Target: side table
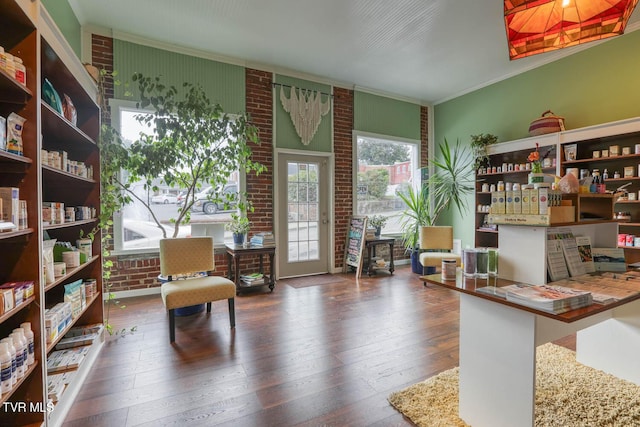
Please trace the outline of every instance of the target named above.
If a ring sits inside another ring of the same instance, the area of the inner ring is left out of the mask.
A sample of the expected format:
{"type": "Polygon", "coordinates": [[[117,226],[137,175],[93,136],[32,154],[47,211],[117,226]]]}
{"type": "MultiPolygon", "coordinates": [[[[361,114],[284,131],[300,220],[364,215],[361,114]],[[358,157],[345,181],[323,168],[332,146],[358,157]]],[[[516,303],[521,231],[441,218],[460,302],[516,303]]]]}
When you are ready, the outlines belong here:
{"type": "Polygon", "coordinates": [[[253,245],[246,247],[230,243],[225,244],[228,263],[228,278],[235,282],[237,295],[241,290],[261,286],[269,286],[272,293],[276,283],[275,276],[274,261],[276,245],[260,246],[253,245]],[[268,276],[264,276],[256,280],[246,281],[241,279],[240,270],[240,264],[242,256],[254,256],[259,254],[259,273],[264,274],[263,256],[268,255],[270,264],[268,276]]]}
{"type": "Polygon", "coordinates": [[[373,274],[378,270],[386,270],[393,274],[394,268],[394,250],[395,238],[373,238],[375,239],[365,240],[365,245],[367,252],[367,272],[370,277],[373,274]],[[389,247],[390,259],[388,265],[382,266],[378,266],[375,262],[374,258],[376,257],[376,247],[379,245],[385,245],[389,247]]]}

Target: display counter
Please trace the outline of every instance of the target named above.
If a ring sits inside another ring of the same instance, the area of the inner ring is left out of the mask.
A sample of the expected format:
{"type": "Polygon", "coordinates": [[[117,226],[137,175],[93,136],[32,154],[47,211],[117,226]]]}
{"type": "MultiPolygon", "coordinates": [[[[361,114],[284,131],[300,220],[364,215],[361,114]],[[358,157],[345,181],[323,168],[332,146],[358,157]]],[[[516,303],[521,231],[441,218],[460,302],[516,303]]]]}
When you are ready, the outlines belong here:
{"type": "Polygon", "coordinates": [[[637,361],[637,356],[640,352],[640,280],[637,280],[637,293],[607,305],[593,304],[587,307],[560,314],[552,314],[513,303],[499,297],[478,292],[478,288],[489,286],[499,287],[514,284],[513,280],[493,278],[485,279],[465,278],[459,270],[455,281],[443,281],[440,274],[420,277],[427,283],[460,292],[459,415],[466,422],[475,427],[492,426],[534,426],[535,385],[535,367],[536,347],[543,344],[577,332],[577,361],[640,385],[640,365],[637,361]]]}

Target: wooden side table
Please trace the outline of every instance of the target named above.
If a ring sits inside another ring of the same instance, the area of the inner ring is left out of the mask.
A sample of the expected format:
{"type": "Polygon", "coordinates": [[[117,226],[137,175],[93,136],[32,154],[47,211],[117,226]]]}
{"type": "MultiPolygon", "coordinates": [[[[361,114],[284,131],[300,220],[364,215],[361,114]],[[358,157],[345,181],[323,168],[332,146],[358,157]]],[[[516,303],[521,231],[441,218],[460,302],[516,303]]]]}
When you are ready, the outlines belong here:
{"type": "Polygon", "coordinates": [[[238,245],[231,243],[226,243],[226,251],[228,263],[228,278],[234,281],[237,295],[242,290],[262,286],[269,286],[272,293],[276,285],[274,261],[276,245],[262,246],[253,246],[245,247],[242,245],[238,245]],[[264,273],[263,255],[268,255],[270,264],[269,275],[248,283],[241,279],[240,270],[241,257],[246,255],[251,256],[259,255],[259,273],[264,273]]]}
{"type": "Polygon", "coordinates": [[[367,252],[367,274],[370,276],[380,270],[386,270],[393,274],[394,268],[394,250],[395,238],[373,238],[375,239],[365,240],[365,245],[367,252]],[[376,256],[376,247],[379,245],[387,245],[389,248],[390,259],[388,264],[383,267],[377,265],[373,260],[376,256]]]}

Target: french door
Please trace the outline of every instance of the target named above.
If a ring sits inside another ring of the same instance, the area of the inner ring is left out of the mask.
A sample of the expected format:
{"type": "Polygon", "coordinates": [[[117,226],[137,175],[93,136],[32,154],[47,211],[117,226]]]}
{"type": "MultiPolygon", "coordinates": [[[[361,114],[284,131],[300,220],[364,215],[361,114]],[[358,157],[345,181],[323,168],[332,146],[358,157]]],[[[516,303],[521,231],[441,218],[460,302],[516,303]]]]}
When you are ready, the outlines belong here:
{"type": "Polygon", "coordinates": [[[281,278],[325,273],[329,271],[329,194],[328,158],[320,156],[301,155],[281,152],[278,157],[278,210],[280,214],[278,220],[278,270],[281,278]]]}

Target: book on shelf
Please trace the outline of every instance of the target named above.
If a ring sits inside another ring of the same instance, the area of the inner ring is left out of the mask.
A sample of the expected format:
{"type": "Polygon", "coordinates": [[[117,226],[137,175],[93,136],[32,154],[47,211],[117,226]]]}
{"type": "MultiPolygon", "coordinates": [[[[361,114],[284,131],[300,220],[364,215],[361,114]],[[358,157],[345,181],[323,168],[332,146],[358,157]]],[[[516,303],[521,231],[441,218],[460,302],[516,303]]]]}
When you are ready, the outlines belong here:
{"type": "Polygon", "coordinates": [[[578,251],[585,273],[591,273],[596,271],[592,253],[591,245],[591,241],[589,236],[576,236],[575,238],[578,251]]]}
{"type": "MultiPolygon", "coordinates": [[[[562,227],[547,229],[547,260],[551,258],[556,269],[553,276],[550,273],[552,280],[556,280],[562,277],[564,273],[560,264],[559,256],[557,253],[558,244],[562,249],[563,258],[570,276],[579,276],[586,273],[585,268],[574,236],[570,228],[562,227]],[[550,251],[555,252],[550,254],[550,251]]],[[[548,271],[551,264],[548,262],[548,271]]]]}
{"type": "Polygon", "coordinates": [[[627,268],[624,255],[624,248],[592,248],[592,254],[596,271],[625,272],[627,268]]]}
{"type": "Polygon", "coordinates": [[[561,242],[558,240],[547,240],[547,266],[548,274],[552,282],[570,277],[565,260],[561,242]]]}
{"type": "Polygon", "coordinates": [[[537,285],[533,286],[518,284],[513,284],[505,287],[507,301],[512,302],[532,308],[551,313],[558,314],[591,305],[593,302],[592,296],[590,292],[561,286],[549,285],[537,285]]]}
{"type": "Polygon", "coordinates": [[[264,279],[264,275],[261,273],[253,273],[251,274],[245,275],[241,275],[240,278],[242,282],[249,284],[251,284],[265,280],[264,279]]]}

